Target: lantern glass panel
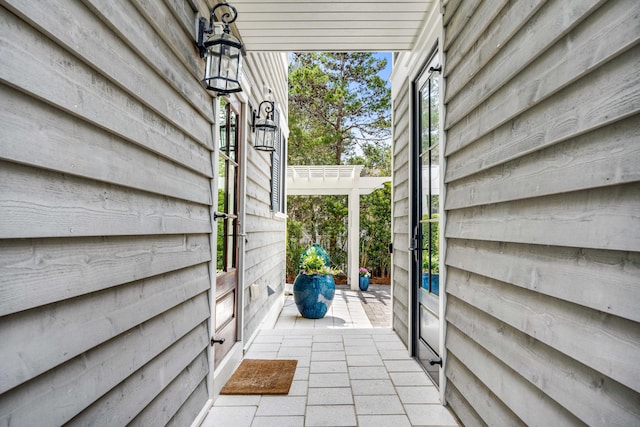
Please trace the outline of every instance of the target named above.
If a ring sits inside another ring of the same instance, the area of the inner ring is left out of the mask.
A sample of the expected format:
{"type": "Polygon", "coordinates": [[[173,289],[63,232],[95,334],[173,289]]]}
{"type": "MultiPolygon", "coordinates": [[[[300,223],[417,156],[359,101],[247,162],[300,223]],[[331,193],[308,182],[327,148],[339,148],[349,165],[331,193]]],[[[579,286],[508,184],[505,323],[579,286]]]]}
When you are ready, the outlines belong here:
{"type": "Polygon", "coordinates": [[[235,37],[224,33],[220,35],[215,35],[205,43],[206,49],[205,57],[206,56],[205,74],[203,81],[208,89],[221,93],[231,93],[241,91],[240,83],[241,51],[240,44],[235,37]]]}
{"type": "Polygon", "coordinates": [[[256,140],[254,146],[255,150],[268,151],[275,151],[275,146],[277,131],[277,127],[273,121],[268,119],[260,119],[256,124],[256,140]]]}

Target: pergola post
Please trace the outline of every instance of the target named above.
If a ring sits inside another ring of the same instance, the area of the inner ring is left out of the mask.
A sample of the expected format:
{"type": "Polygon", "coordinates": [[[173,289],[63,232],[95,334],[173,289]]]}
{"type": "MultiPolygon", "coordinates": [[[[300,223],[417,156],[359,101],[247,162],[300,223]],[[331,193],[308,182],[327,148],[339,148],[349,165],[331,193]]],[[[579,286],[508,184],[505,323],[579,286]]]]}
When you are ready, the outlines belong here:
{"type": "Polygon", "coordinates": [[[390,182],[392,177],[361,177],[360,173],[364,170],[362,165],[338,165],[334,166],[288,166],[287,171],[287,195],[348,195],[348,242],[347,279],[351,290],[359,290],[359,268],[360,264],[359,255],[360,229],[360,195],[369,194],[376,189],[382,187],[385,182],[390,182]]]}
{"type": "Polygon", "coordinates": [[[355,187],[351,189],[348,198],[348,277],[351,291],[359,289],[359,239],[360,235],[359,231],[360,227],[360,206],[359,202],[360,196],[359,188],[355,187]]]}

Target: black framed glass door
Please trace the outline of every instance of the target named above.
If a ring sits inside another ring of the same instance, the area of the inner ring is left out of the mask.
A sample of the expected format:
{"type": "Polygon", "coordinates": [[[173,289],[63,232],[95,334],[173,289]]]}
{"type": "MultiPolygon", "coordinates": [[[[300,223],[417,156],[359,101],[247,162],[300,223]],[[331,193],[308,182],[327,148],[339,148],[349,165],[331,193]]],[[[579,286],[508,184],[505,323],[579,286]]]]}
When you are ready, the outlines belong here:
{"type": "Polygon", "coordinates": [[[440,150],[439,135],[440,73],[439,58],[436,52],[413,84],[414,128],[412,147],[412,228],[413,232],[412,241],[413,263],[412,267],[413,287],[413,331],[414,355],[423,366],[437,386],[439,382],[439,369],[441,365],[440,350],[440,305],[439,256],[440,252],[439,235],[440,183],[440,150]]]}

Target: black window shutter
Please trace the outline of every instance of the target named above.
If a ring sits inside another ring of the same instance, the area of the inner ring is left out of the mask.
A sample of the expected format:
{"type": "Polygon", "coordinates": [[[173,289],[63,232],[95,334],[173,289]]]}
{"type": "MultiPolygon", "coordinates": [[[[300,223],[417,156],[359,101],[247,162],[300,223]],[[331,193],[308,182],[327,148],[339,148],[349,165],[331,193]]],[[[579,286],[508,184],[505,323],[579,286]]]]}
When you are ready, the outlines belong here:
{"type": "Polygon", "coordinates": [[[277,144],[276,149],[272,154],[271,181],[271,210],[278,212],[280,207],[280,187],[281,173],[280,160],[281,142],[279,139],[277,144]]]}

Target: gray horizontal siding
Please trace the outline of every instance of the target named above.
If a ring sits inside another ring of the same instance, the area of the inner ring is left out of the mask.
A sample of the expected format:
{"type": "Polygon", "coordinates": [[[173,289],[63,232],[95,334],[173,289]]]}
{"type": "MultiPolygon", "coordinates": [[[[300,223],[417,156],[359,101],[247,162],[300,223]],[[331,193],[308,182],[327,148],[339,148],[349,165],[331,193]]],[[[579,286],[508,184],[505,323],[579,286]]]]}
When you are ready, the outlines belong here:
{"type": "MultiPolygon", "coordinates": [[[[286,254],[286,218],[282,215],[276,215],[271,206],[271,154],[252,149],[254,133],[250,133],[247,155],[246,170],[245,244],[244,273],[244,292],[243,333],[246,340],[254,336],[263,321],[272,308],[283,301],[285,278],[286,254]],[[259,287],[260,293],[252,297],[249,288],[253,283],[259,287]]],[[[265,86],[271,89],[273,99],[277,102],[281,119],[286,119],[288,112],[288,89],[287,70],[282,53],[254,52],[248,54],[243,71],[247,79],[253,87],[258,88],[248,103],[255,109],[266,97],[262,90],[265,86]]]]}
{"type": "Polygon", "coordinates": [[[531,2],[451,2],[445,7],[445,128],[447,240],[446,374],[448,403],[465,425],[637,425],[640,421],[640,379],[636,365],[640,349],[640,281],[640,236],[637,224],[640,217],[640,148],[637,122],[640,118],[640,80],[639,75],[640,5],[635,1],[531,2]]]}
{"type": "Polygon", "coordinates": [[[209,397],[206,389],[210,277],[208,265],[211,255],[210,240],[212,99],[197,80],[202,66],[192,39],[195,14],[186,3],[137,1],[109,4],[98,1],[57,1],[44,8],[36,2],[1,1],[0,20],[3,58],[0,67],[0,238],[0,356],[0,426],[89,425],[189,425],[209,397]]]}
{"type": "Polygon", "coordinates": [[[409,158],[411,135],[411,96],[409,79],[407,79],[394,97],[392,110],[393,116],[393,162],[394,166],[392,195],[393,229],[392,239],[393,249],[392,259],[393,267],[393,296],[392,327],[406,346],[409,347],[410,340],[409,329],[411,318],[409,306],[410,302],[410,256],[408,251],[409,245],[409,158]]]}

